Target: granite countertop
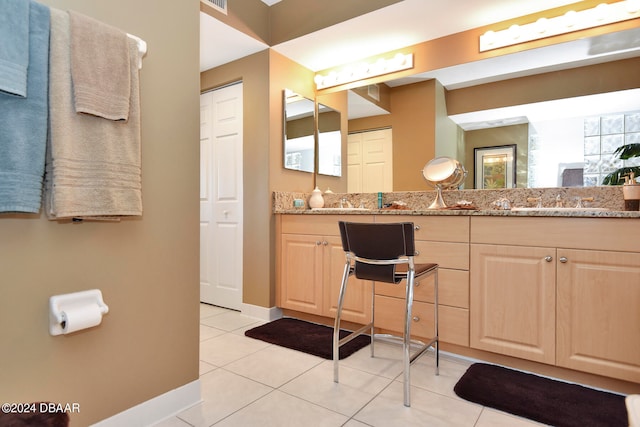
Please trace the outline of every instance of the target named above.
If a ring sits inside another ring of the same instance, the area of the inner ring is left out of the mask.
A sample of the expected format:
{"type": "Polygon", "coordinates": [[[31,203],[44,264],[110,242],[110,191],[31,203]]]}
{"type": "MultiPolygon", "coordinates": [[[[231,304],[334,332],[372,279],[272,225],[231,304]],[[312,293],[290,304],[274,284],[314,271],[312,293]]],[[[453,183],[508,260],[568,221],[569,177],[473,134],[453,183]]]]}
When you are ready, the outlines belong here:
{"type": "Polygon", "coordinates": [[[385,206],[400,207],[401,209],[387,208],[377,209],[377,193],[324,193],[325,209],[310,209],[308,205],[309,193],[273,192],[273,213],[280,214],[327,215],[376,215],[475,216],[542,217],[632,218],[640,218],[640,211],[626,210],[621,187],[610,187],[526,189],[480,190],[465,190],[443,191],[443,198],[448,207],[443,209],[428,209],[436,193],[432,191],[383,193],[383,202],[385,206]],[[496,207],[496,201],[508,199],[512,209],[500,209],[496,207]],[[531,198],[539,198],[544,209],[540,210],[532,209],[531,198]],[[356,207],[360,206],[365,209],[339,209],[343,200],[356,207]],[[557,209],[552,208],[558,198],[568,207],[557,209]],[[578,200],[584,200],[584,209],[572,208],[578,200]],[[477,209],[460,208],[462,200],[477,209]],[[303,207],[294,208],[294,199],[302,201],[303,207]]]}
{"type": "Polygon", "coordinates": [[[480,209],[475,210],[465,209],[427,209],[423,210],[399,209],[370,209],[362,210],[338,209],[334,208],[326,209],[314,209],[302,208],[303,209],[283,209],[274,211],[274,213],[279,214],[318,215],[404,215],[427,216],[498,216],[521,217],[576,217],[619,218],[640,218],[640,211],[587,210],[588,208],[584,210],[535,210],[530,211],[516,210],[480,209]]]}

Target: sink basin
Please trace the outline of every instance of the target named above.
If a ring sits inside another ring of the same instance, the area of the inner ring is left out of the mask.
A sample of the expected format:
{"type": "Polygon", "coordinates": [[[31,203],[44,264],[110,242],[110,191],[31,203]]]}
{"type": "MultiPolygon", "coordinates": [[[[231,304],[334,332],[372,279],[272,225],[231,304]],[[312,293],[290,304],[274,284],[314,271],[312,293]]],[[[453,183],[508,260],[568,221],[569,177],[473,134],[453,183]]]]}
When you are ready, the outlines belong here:
{"type": "Polygon", "coordinates": [[[329,207],[323,208],[325,207],[321,208],[313,208],[310,210],[315,211],[367,211],[371,210],[367,208],[359,208],[351,207],[352,208],[329,207]]]}
{"type": "Polygon", "coordinates": [[[580,208],[562,207],[540,207],[542,208],[534,207],[514,207],[510,209],[513,211],[534,212],[572,212],[595,211],[607,211],[610,209],[604,208],[600,208],[584,207],[580,208]]]}

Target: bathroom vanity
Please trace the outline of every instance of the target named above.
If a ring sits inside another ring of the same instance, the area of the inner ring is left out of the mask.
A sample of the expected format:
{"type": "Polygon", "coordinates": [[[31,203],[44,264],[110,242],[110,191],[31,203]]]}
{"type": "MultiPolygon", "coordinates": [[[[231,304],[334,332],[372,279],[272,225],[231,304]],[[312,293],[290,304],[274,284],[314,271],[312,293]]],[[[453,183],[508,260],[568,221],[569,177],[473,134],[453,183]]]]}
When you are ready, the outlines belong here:
{"type": "MultiPolygon", "coordinates": [[[[276,213],[277,249],[277,305],[283,309],[320,316],[329,320],[333,318],[345,259],[341,246],[337,222],[343,220],[358,222],[413,222],[415,226],[417,261],[439,263],[439,316],[441,341],[458,349],[477,350],[632,382],[640,384],[640,213],[606,211],[569,211],[423,210],[373,210],[368,211],[340,211],[282,210],[276,213]]],[[[401,335],[404,315],[404,286],[375,283],[376,328],[401,335]]],[[[433,284],[426,280],[416,286],[412,333],[417,338],[428,338],[433,326],[433,284]]],[[[344,319],[361,324],[368,322],[372,302],[370,282],[350,287],[345,303],[344,319]]]]}

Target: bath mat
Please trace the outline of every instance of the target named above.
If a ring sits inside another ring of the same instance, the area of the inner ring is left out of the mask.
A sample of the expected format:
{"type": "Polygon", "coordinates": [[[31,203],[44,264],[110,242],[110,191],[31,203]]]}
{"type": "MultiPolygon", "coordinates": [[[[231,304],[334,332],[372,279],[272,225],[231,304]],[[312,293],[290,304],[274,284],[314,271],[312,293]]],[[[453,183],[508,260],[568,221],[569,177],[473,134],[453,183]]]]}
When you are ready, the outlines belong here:
{"type": "MultiPolygon", "coordinates": [[[[284,347],[331,360],[333,356],[333,328],[292,318],[282,318],[246,331],[246,336],[284,347]]],[[[344,359],[370,343],[370,335],[361,335],[340,347],[339,359],[344,359]]],[[[348,331],[340,330],[340,338],[349,335],[348,331]]]]}
{"type": "Polygon", "coordinates": [[[627,427],[628,421],[624,396],[585,387],[488,364],[478,363],[471,365],[454,387],[455,393],[463,399],[556,427],[627,427]]]}

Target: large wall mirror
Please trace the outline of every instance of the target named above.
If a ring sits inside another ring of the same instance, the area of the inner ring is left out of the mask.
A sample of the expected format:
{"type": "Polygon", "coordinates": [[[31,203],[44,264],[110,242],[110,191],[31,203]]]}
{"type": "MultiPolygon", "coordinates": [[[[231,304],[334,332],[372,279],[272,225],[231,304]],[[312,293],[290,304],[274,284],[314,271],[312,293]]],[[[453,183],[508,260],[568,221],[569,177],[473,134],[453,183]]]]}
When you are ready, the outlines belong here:
{"type": "Polygon", "coordinates": [[[341,116],[340,112],[320,103],[318,105],[318,173],[323,175],[338,176],[342,176],[342,158],[341,153],[342,147],[341,116]]]}
{"type": "Polygon", "coordinates": [[[288,89],[283,90],[284,98],[284,130],[283,134],[284,138],[284,168],[306,172],[315,173],[315,102],[288,89]]]}
{"type": "MultiPolygon", "coordinates": [[[[594,175],[593,181],[584,181],[583,186],[600,185],[606,168],[616,168],[622,166],[610,155],[617,144],[640,139],[640,119],[640,87],[627,90],[533,104],[512,106],[489,111],[474,112],[449,118],[467,135],[497,128],[524,126],[529,127],[518,147],[518,153],[527,153],[524,159],[518,157],[518,165],[526,167],[522,181],[529,187],[561,187],[563,183],[560,176],[563,168],[581,169],[581,173],[594,175]],[[529,167],[530,160],[537,164],[529,167]]],[[[516,53],[468,64],[443,69],[386,82],[392,91],[398,87],[436,78],[448,91],[491,82],[511,79],[515,83],[519,77],[602,63],[623,63],[628,59],[640,56],[640,28],[623,31],[516,53]],[[606,47],[605,51],[594,54],[596,47],[606,47]]],[[[455,145],[456,141],[441,141],[436,138],[435,156],[448,155],[462,161],[468,170],[473,170],[474,156],[465,154],[465,148],[458,148],[459,156],[453,156],[447,147],[455,145]]],[[[496,146],[495,141],[487,140],[483,146],[496,146]]],[[[600,77],[616,79],[615,73],[600,77]]],[[[425,190],[425,186],[416,186],[415,191],[425,190]]],[[[503,144],[516,144],[512,139],[503,144]]],[[[351,119],[351,101],[349,107],[349,119],[351,119]]],[[[465,188],[474,187],[466,183],[465,188]]]]}

